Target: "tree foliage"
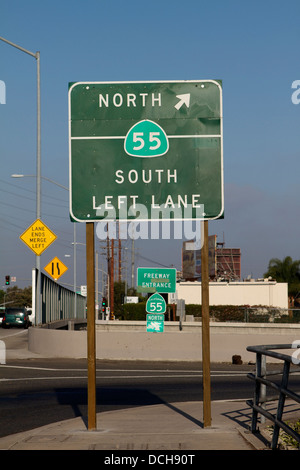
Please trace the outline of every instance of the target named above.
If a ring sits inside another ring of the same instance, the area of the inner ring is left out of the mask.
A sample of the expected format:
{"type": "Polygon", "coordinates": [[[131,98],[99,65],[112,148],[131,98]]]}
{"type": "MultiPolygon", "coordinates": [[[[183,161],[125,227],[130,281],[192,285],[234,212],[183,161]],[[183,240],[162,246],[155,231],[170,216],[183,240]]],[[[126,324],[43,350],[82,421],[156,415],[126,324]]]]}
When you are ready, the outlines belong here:
{"type": "Polygon", "coordinates": [[[18,288],[18,285],[13,287],[8,287],[6,291],[2,290],[0,292],[0,304],[3,308],[4,304],[10,307],[31,307],[32,301],[32,290],[31,286],[27,287],[23,289],[18,288]]]}
{"type": "MultiPolygon", "coordinates": [[[[136,289],[131,287],[128,287],[126,293],[126,288],[124,280],[120,282],[115,282],[114,285],[114,313],[116,317],[123,317],[124,319],[124,307],[125,309],[124,302],[125,294],[127,294],[127,296],[138,296],[139,298],[139,302],[141,302],[145,300],[139,293],[137,293],[136,289]]],[[[130,306],[129,309],[131,308],[130,306]]]]}
{"type": "Polygon", "coordinates": [[[276,258],[272,258],[269,262],[268,271],[263,275],[266,277],[270,277],[278,282],[284,282],[288,283],[288,289],[289,295],[295,295],[300,292],[300,260],[293,261],[291,257],[289,255],[282,260],[276,258]]]}

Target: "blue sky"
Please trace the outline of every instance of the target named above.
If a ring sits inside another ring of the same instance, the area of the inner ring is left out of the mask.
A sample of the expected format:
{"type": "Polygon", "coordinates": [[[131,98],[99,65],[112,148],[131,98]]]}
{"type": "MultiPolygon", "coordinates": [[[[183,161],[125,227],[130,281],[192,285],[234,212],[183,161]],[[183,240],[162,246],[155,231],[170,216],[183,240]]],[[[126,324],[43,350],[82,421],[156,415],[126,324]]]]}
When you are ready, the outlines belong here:
{"type": "MultiPolygon", "coordinates": [[[[247,2],[239,0],[193,1],[161,0],[148,1],[92,0],[88,2],[3,0],[1,4],[0,31],[1,36],[33,52],[41,51],[42,175],[68,187],[68,83],[76,81],[130,81],[219,79],[223,80],[225,213],[224,220],[209,222],[209,234],[218,234],[218,241],[225,241],[227,247],[240,247],[242,252],[242,276],[262,277],[272,257],[300,259],[299,244],[299,192],[300,106],[292,103],[292,82],[300,78],[298,52],[300,3],[294,0],[283,2],[266,0],[247,2]]],[[[3,283],[6,273],[17,277],[17,285],[21,287],[30,283],[31,270],[35,262],[33,253],[19,240],[19,236],[35,219],[35,178],[11,179],[13,173],[36,174],[36,59],[0,41],[0,79],[6,84],[6,104],[0,104],[0,156],[1,160],[0,189],[1,198],[0,213],[0,277],[3,283]]],[[[61,279],[62,283],[73,284],[73,228],[68,215],[68,192],[44,181],[42,185],[42,220],[57,234],[58,239],[41,257],[42,268],[56,255],[69,266],[69,270],[61,279]]],[[[181,241],[163,241],[135,242],[136,265],[146,266],[152,258],[158,265],[181,267],[181,241]]],[[[78,284],[85,284],[85,226],[81,223],[77,230],[78,252],[78,284]]],[[[125,245],[130,258],[131,243],[125,245]]],[[[101,255],[104,243],[98,248],[101,255]]],[[[102,254],[99,262],[105,263],[102,254]]]]}

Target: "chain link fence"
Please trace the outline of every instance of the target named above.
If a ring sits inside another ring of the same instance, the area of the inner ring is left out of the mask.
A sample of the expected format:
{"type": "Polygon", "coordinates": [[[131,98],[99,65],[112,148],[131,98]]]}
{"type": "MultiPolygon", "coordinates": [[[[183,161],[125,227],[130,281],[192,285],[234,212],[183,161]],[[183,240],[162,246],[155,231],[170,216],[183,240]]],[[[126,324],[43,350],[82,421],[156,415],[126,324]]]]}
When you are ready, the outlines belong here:
{"type": "MultiPolygon", "coordinates": [[[[264,306],[249,306],[245,305],[241,306],[229,305],[221,305],[217,306],[210,306],[210,317],[211,321],[220,322],[235,322],[258,323],[300,323],[300,309],[296,308],[284,308],[264,306]]],[[[194,321],[201,321],[201,305],[189,304],[185,304],[185,312],[189,319],[193,317],[194,321]]]]}

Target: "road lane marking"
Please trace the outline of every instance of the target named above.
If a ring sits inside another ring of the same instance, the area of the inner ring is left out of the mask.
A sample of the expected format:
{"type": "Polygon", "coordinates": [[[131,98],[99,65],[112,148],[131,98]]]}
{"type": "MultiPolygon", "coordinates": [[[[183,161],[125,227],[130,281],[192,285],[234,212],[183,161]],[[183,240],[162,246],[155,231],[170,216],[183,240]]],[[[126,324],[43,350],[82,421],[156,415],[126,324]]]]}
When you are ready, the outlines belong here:
{"type": "MultiPolygon", "coordinates": [[[[101,372],[131,373],[159,373],[176,374],[180,373],[185,374],[202,374],[202,371],[196,370],[187,371],[185,370],[174,370],[174,371],[167,369],[131,369],[102,369],[97,368],[96,371],[101,372]]],[[[3,365],[0,364],[0,368],[9,368],[31,370],[59,371],[87,371],[87,368],[80,369],[74,368],[51,368],[43,367],[23,366],[11,365],[7,364],[3,365]]],[[[242,376],[247,375],[250,371],[211,371],[211,376],[242,376]]]]}
{"type": "MultiPolygon", "coordinates": [[[[141,379],[139,380],[148,379],[168,379],[179,378],[183,379],[190,378],[202,378],[203,374],[199,373],[197,374],[183,374],[161,375],[97,375],[95,379],[102,380],[122,380],[141,379]]],[[[10,378],[1,378],[0,382],[11,381],[17,381],[40,380],[57,380],[82,379],[86,379],[87,377],[86,375],[78,376],[60,376],[32,377],[10,378]]],[[[232,374],[218,375],[220,374],[210,376],[214,378],[231,377],[245,377],[244,373],[240,375],[232,374]]]]}

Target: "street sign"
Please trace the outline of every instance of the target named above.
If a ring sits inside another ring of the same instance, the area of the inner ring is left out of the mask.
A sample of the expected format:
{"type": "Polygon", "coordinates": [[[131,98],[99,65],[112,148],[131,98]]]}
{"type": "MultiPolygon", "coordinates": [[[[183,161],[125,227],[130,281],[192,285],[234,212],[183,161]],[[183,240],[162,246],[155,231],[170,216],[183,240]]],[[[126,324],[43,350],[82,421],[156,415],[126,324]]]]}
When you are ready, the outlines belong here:
{"type": "Polygon", "coordinates": [[[87,286],[85,285],[81,285],[80,288],[80,293],[81,295],[86,297],[87,295],[87,286]]]}
{"type": "Polygon", "coordinates": [[[137,290],[140,292],[154,292],[167,293],[176,292],[176,268],[153,268],[137,268],[137,290]]]}
{"type": "Polygon", "coordinates": [[[55,241],[57,237],[40,219],[38,219],[26,229],[20,237],[21,240],[38,256],[39,256],[55,241]]]}
{"type": "Polygon", "coordinates": [[[149,313],[153,313],[162,314],[166,312],[166,303],[164,299],[160,294],[156,293],[151,295],[147,301],[146,306],[146,312],[149,313]]]}
{"type": "Polygon", "coordinates": [[[47,273],[55,280],[59,279],[68,269],[69,268],[63,264],[56,256],[53,260],[48,263],[44,268],[47,273]]]}
{"type": "Polygon", "coordinates": [[[73,220],[81,222],[93,222],[101,220],[135,220],[139,212],[138,220],[210,220],[223,216],[223,142],[222,119],[222,89],[220,80],[198,80],[197,81],[145,82],[76,82],[69,85],[69,143],[70,215],[73,220]]]}
{"type": "Polygon", "coordinates": [[[128,304],[137,303],[135,304],[139,303],[139,297],[137,296],[125,296],[124,299],[124,304],[128,304]]]}
{"type": "Polygon", "coordinates": [[[148,314],[147,316],[146,329],[147,332],[163,332],[164,330],[164,315],[154,314],[148,314]]]}

